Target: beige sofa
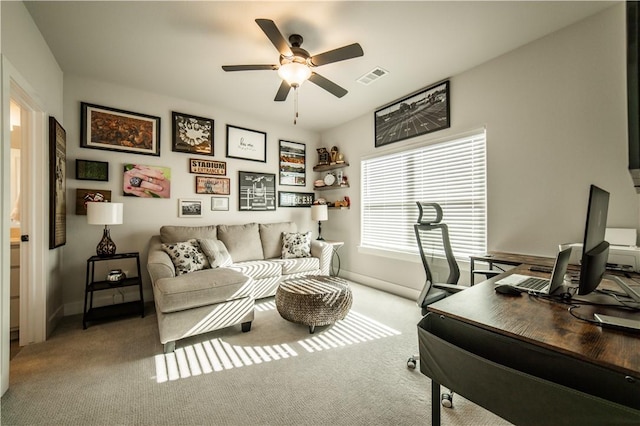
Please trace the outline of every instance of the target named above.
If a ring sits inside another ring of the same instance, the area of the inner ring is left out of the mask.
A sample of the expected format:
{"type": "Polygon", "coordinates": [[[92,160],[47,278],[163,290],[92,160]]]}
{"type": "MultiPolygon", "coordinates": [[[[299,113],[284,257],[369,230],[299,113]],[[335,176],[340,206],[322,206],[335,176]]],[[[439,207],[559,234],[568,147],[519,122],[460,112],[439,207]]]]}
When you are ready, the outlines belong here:
{"type": "Polygon", "coordinates": [[[254,317],[254,300],[274,296],[280,281],[307,275],[329,275],[332,247],[321,241],[311,240],[310,251],[311,257],[282,258],[283,233],[295,233],[298,227],[292,222],[262,224],[254,223],[239,225],[215,225],[195,227],[181,226],[163,226],[160,230],[160,235],[153,236],[149,241],[147,266],[153,288],[160,339],[166,353],[173,351],[177,340],[242,323],[242,331],[249,331],[254,317]],[[169,254],[166,249],[178,246],[184,247],[187,242],[196,240],[203,244],[199,247],[220,246],[228,252],[222,266],[217,266],[223,257],[217,252],[213,254],[217,259],[206,259],[204,263],[197,266],[200,270],[184,273],[179,264],[176,272],[177,253],[169,254]]]}

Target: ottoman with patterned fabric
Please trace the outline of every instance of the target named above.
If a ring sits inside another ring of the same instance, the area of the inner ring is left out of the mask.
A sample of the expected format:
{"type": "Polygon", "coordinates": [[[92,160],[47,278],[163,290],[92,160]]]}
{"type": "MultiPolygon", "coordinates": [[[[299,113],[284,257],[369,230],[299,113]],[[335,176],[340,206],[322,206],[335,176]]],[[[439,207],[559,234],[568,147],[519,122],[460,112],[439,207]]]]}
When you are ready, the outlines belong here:
{"type": "Polygon", "coordinates": [[[282,282],[276,290],[275,301],[277,310],[283,318],[292,322],[309,326],[310,333],[314,333],[316,326],[328,325],[345,318],[352,305],[353,297],[347,281],[338,277],[326,276],[307,276],[282,282]]]}

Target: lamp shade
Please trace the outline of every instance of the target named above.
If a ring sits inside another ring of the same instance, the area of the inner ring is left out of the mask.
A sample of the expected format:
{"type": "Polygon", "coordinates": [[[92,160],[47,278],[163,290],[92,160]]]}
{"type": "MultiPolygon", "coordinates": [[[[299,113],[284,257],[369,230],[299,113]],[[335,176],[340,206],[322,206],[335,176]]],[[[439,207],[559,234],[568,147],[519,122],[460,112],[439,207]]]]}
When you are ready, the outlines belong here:
{"type": "Polygon", "coordinates": [[[326,204],[315,204],[311,206],[311,217],[313,221],[324,221],[328,220],[328,208],[326,204]]]}
{"type": "Polygon", "coordinates": [[[87,220],[88,224],[97,225],[114,225],[123,223],[123,203],[97,202],[89,202],[87,205],[87,220]]]}

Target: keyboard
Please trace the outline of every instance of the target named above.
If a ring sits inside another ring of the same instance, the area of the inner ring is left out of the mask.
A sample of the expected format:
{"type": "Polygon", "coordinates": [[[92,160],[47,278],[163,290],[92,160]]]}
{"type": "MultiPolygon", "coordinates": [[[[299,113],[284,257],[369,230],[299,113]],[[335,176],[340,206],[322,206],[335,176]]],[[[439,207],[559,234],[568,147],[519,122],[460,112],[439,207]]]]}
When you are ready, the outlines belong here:
{"type": "Polygon", "coordinates": [[[543,289],[550,284],[548,279],[536,278],[532,277],[524,280],[516,284],[516,287],[528,289],[528,290],[539,291],[543,289]]]}

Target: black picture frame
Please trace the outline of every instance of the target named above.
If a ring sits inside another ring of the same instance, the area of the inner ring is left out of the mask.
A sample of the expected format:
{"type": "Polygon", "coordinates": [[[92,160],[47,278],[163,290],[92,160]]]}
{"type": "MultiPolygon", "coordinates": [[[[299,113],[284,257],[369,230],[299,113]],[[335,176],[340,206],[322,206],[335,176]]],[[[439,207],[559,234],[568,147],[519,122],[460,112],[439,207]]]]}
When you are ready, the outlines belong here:
{"type": "Polygon", "coordinates": [[[226,162],[217,160],[207,160],[191,158],[189,161],[189,173],[200,174],[218,176],[226,176],[226,162]]]}
{"type": "Polygon", "coordinates": [[[278,207],[309,207],[314,204],[315,198],[315,193],[311,192],[300,192],[278,191],[278,207]]]}
{"type": "Polygon", "coordinates": [[[375,129],[375,148],[379,147],[421,135],[441,130],[450,127],[450,86],[449,81],[443,81],[394,102],[375,111],[374,115],[375,129]]]}
{"type": "Polygon", "coordinates": [[[172,151],[193,154],[214,156],[214,121],[213,119],[172,111],[172,151]]]}
{"type": "Polygon", "coordinates": [[[54,117],[49,117],[49,204],[49,250],[62,246],[66,244],[66,149],[66,131],[54,117]]]}
{"type": "Polygon", "coordinates": [[[239,171],[239,177],[238,181],[239,189],[239,211],[272,211],[276,210],[275,195],[276,197],[276,176],[272,173],[253,172],[239,171]]]}
{"type": "Polygon", "coordinates": [[[196,176],[196,186],[195,190],[196,194],[207,194],[226,195],[230,195],[230,179],[225,177],[205,176],[196,176]]]}
{"type": "Polygon", "coordinates": [[[160,117],[82,102],[81,103],[81,147],[86,148],[124,152],[145,155],[160,156],[160,117]]]}
{"type": "Polygon", "coordinates": [[[279,184],[287,186],[306,186],[306,145],[303,143],[281,140],[279,142],[279,184]]]}
{"type": "Polygon", "coordinates": [[[79,180],[106,181],[105,182],[109,180],[109,162],[76,159],[76,179],[79,180]]]}
{"type": "Polygon", "coordinates": [[[266,132],[258,131],[230,125],[226,125],[227,138],[226,145],[226,157],[266,163],[266,132]]]}

